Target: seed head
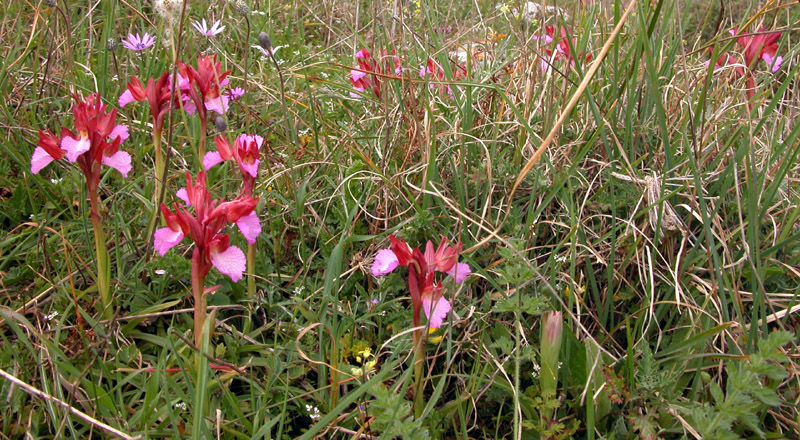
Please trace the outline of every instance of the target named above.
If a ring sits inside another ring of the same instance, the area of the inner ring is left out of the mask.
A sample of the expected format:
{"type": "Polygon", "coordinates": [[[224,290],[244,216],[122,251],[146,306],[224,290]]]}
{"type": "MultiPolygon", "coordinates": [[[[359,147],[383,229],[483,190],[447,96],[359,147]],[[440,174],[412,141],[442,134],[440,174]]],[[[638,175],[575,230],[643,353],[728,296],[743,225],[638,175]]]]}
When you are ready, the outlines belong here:
{"type": "Polygon", "coordinates": [[[266,32],[260,32],[258,36],[259,44],[264,50],[269,51],[270,51],[272,44],[271,40],[269,36],[266,32]]]}
{"type": "Polygon", "coordinates": [[[180,15],[183,4],[183,0],[153,0],[154,8],[159,15],[166,20],[169,25],[173,25],[175,21],[180,15]]]}
{"type": "Polygon", "coordinates": [[[227,128],[227,125],[225,120],[222,116],[218,115],[217,115],[215,119],[215,123],[216,129],[220,132],[225,132],[227,128]]]}
{"type": "Polygon", "coordinates": [[[106,40],[106,44],[105,46],[108,51],[115,52],[118,46],[118,42],[117,39],[113,38],[109,38],[106,40]]]}
{"type": "Polygon", "coordinates": [[[45,0],[44,3],[47,6],[52,6],[50,7],[56,6],[56,0],[45,0]]]}
{"type": "Polygon", "coordinates": [[[243,16],[247,16],[249,14],[250,10],[250,9],[246,1],[242,0],[237,0],[234,5],[234,9],[236,13],[243,16]]]}

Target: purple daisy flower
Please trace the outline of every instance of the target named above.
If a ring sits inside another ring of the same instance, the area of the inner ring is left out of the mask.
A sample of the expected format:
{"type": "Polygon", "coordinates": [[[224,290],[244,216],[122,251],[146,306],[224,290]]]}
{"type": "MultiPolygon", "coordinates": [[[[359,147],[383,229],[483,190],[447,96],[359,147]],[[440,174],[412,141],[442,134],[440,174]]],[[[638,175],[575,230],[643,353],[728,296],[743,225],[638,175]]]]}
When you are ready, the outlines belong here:
{"type": "Polygon", "coordinates": [[[122,40],[123,46],[128,49],[134,51],[142,51],[152,46],[155,42],[155,36],[145,33],[141,37],[138,32],[137,34],[129,34],[127,38],[122,40]]]}
{"type": "Polygon", "coordinates": [[[237,87],[238,88],[234,88],[227,90],[229,91],[224,92],[229,98],[231,100],[237,100],[243,96],[246,92],[243,88],[237,87]]]}

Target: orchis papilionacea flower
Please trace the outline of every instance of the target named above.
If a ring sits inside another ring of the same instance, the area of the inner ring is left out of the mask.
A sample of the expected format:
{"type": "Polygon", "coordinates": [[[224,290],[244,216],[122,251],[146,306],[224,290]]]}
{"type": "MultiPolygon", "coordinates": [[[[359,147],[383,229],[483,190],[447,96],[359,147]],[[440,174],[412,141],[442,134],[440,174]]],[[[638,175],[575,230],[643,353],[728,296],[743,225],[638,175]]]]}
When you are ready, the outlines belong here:
{"type": "Polygon", "coordinates": [[[556,35],[556,29],[552,26],[545,26],[546,34],[540,37],[534,37],[534,39],[540,39],[544,42],[543,49],[550,60],[546,60],[542,59],[542,70],[545,71],[549,66],[548,61],[562,59],[566,61],[569,67],[573,67],[576,59],[583,59],[587,64],[592,58],[592,54],[587,54],[584,59],[583,52],[579,52],[575,57],[569,46],[575,47],[577,44],[577,38],[573,36],[573,32],[571,28],[565,26],[561,26],[558,31],[558,35],[556,35]],[[555,39],[558,39],[554,52],[549,46],[555,39]]]}
{"type": "Polygon", "coordinates": [[[412,300],[414,327],[418,327],[420,323],[420,310],[424,311],[429,323],[429,328],[440,328],[447,314],[451,309],[451,304],[442,295],[442,282],[435,282],[434,276],[436,272],[446,273],[452,277],[457,284],[462,283],[471,272],[470,268],[467,264],[458,262],[458,258],[462,248],[462,244],[457,242],[455,246],[450,246],[446,238],[442,237],[439,246],[435,250],[432,241],[427,241],[424,253],[417,248],[411,248],[406,242],[390,235],[391,247],[377,252],[372,267],[372,273],[375,277],[389,273],[401,265],[409,268],[408,281],[409,292],[412,300]]]}
{"type": "Polygon", "coordinates": [[[142,36],[138,33],[134,34],[128,34],[127,38],[122,40],[123,46],[128,49],[134,51],[142,51],[152,46],[155,42],[155,36],[146,33],[142,36]]]}
{"type": "Polygon", "coordinates": [[[126,152],[119,150],[119,146],[128,136],[128,127],[116,124],[116,109],[106,112],[106,106],[102,103],[99,95],[91,94],[84,100],[73,94],[75,102],[72,109],[75,132],[62,126],[60,139],[49,131],[39,131],[39,141],[31,159],[31,171],[37,175],[42,168],[53,161],[66,157],[70,162],[77,163],[84,174],[90,203],[90,215],[95,238],[95,257],[97,265],[97,286],[104,314],[108,319],[112,316],[110,284],[111,280],[110,261],[102,222],[100,201],[98,193],[102,164],[117,169],[125,178],[131,169],[131,156],[126,152]]]}
{"type": "Polygon", "coordinates": [[[241,134],[235,140],[232,148],[225,136],[218,136],[214,138],[215,143],[217,147],[217,151],[208,152],[203,159],[203,164],[206,172],[214,166],[224,161],[232,160],[236,162],[242,175],[243,181],[243,193],[251,196],[258,172],[258,167],[260,163],[260,149],[264,141],[263,137],[256,135],[241,134]]]}
{"type": "Polygon", "coordinates": [[[179,73],[180,71],[179,87],[182,94],[189,98],[183,108],[191,115],[196,111],[202,120],[207,120],[207,112],[212,111],[224,116],[228,108],[228,98],[220,90],[229,83],[227,76],[231,71],[222,72],[220,63],[216,62],[216,55],[212,56],[200,56],[197,61],[197,69],[190,65],[178,61],[179,73]]]}
{"type": "MultiPolygon", "coordinates": [[[[447,81],[447,79],[443,67],[438,63],[429,57],[427,63],[420,68],[419,74],[422,79],[429,77],[429,80],[440,82],[439,84],[430,83],[428,88],[432,89],[437,86],[441,94],[442,93],[446,92],[452,100],[454,96],[451,86],[442,82],[447,81]]],[[[458,81],[467,77],[467,73],[466,62],[456,66],[452,71],[454,81],[458,81]]]]}
{"type": "Polygon", "coordinates": [[[238,247],[229,245],[229,236],[221,231],[230,223],[237,223],[246,237],[250,235],[246,231],[248,224],[243,229],[239,221],[253,213],[259,199],[253,197],[243,196],[232,201],[219,203],[211,198],[206,185],[206,177],[204,172],[198,173],[195,183],[187,171],[186,176],[187,185],[184,194],[185,200],[194,210],[194,214],[190,214],[186,209],[174,203],[174,213],[165,204],[161,204],[161,212],[168,226],[156,231],[154,237],[155,249],[162,256],[188,236],[194,243],[197,257],[193,256],[193,265],[196,257],[200,277],[204,278],[212,266],[236,282],[242,278],[246,265],[245,255],[238,247]]]}
{"type": "MultiPolygon", "coordinates": [[[[726,66],[731,65],[737,65],[737,60],[730,53],[724,52],[717,60],[714,66],[714,70],[715,72],[721,69],[726,66]]],[[[740,65],[735,68],[736,72],[743,76],[744,75],[744,71],[740,65]]],[[[705,61],[702,65],[707,66],[710,64],[710,60],[705,61]]],[[[709,49],[713,52],[713,48],[709,49]]]]}
{"type": "MultiPolygon", "coordinates": [[[[744,50],[745,65],[752,70],[758,59],[763,59],[770,68],[773,73],[777,72],[782,64],[783,56],[776,56],[778,47],[777,40],[781,37],[782,33],[778,32],[768,32],[762,26],[754,35],[738,37],[736,42],[744,50]]],[[[738,26],[728,32],[733,36],[738,35],[738,26]]]]}
{"type": "MultiPolygon", "coordinates": [[[[351,69],[350,76],[351,83],[356,91],[361,92],[371,89],[378,99],[381,95],[381,88],[382,84],[381,75],[391,71],[391,66],[394,66],[394,74],[398,76],[403,74],[404,68],[402,67],[400,58],[396,56],[394,51],[391,52],[383,51],[383,61],[376,60],[367,49],[363,48],[356,53],[355,58],[358,65],[356,69],[351,69]]],[[[359,93],[350,92],[351,96],[356,98],[360,97],[359,93]]]]}
{"type": "Polygon", "coordinates": [[[209,38],[214,37],[225,30],[226,26],[220,26],[220,20],[216,20],[210,28],[209,27],[204,17],[201,22],[192,22],[192,26],[201,34],[209,38]]]}
{"type": "MultiPolygon", "coordinates": [[[[119,107],[124,107],[135,100],[139,102],[147,100],[150,108],[154,131],[159,133],[163,130],[164,118],[170,109],[170,105],[172,86],[169,73],[165,72],[158,78],[149,78],[146,88],[136,77],[132,77],[128,83],[126,89],[119,97],[118,101],[119,107]]],[[[175,106],[179,104],[176,101],[175,106]]]]}
{"type": "MultiPolygon", "coordinates": [[[[62,127],[60,138],[48,131],[40,131],[38,147],[34,151],[31,163],[31,171],[35,174],[51,162],[66,157],[70,162],[77,163],[85,175],[90,198],[95,198],[101,175],[101,164],[117,169],[125,178],[131,169],[131,156],[126,152],[119,150],[119,145],[129,137],[127,125],[116,125],[116,109],[107,112],[98,95],[92,93],[84,100],[72,95],[76,102],[72,110],[74,117],[74,128],[77,133],[62,127]]],[[[92,206],[93,215],[97,214],[94,202],[92,206]]]]}

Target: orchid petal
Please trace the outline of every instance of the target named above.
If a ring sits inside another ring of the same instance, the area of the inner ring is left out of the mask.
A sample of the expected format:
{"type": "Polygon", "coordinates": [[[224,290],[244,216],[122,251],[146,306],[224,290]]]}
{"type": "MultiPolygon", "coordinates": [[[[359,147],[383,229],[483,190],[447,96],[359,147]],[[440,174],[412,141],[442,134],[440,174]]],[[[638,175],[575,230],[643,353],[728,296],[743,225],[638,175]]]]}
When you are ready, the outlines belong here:
{"type": "Polygon", "coordinates": [[[241,217],[235,222],[242,234],[246,239],[249,244],[254,244],[258,235],[260,235],[262,229],[260,221],[254,209],[250,214],[241,217]]]}
{"type": "Polygon", "coordinates": [[[31,160],[31,171],[33,174],[37,174],[46,166],[55,160],[52,156],[51,156],[41,147],[36,147],[33,153],[31,160]]]}
{"type": "Polygon", "coordinates": [[[208,171],[214,166],[224,161],[224,160],[218,151],[213,151],[205,154],[203,161],[204,170],[208,171]]]}
{"type": "Polygon", "coordinates": [[[242,162],[241,165],[242,169],[246,172],[251,176],[255,178],[257,177],[258,172],[258,168],[260,161],[257,159],[250,163],[242,162]]]}
{"type": "Polygon", "coordinates": [[[228,98],[223,95],[213,98],[212,98],[205,101],[205,105],[207,110],[216,112],[221,115],[224,115],[228,108],[228,98]]]}
{"type": "Polygon", "coordinates": [[[449,275],[454,278],[456,284],[462,283],[471,272],[471,269],[468,264],[464,263],[457,263],[453,268],[446,272],[449,275]]]}
{"type": "Polygon", "coordinates": [[[131,158],[130,154],[124,151],[118,151],[110,156],[103,156],[102,160],[102,164],[109,166],[117,170],[121,173],[125,179],[132,168],[131,158]]]}
{"type": "Polygon", "coordinates": [[[390,249],[382,249],[377,252],[371,269],[373,276],[377,277],[391,272],[400,265],[395,253],[390,249]]]}
{"type": "Polygon", "coordinates": [[[434,300],[431,295],[423,295],[422,297],[423,311],[428,319],[430,328],[440,328],[447,314],[452,308],[449,302],[444,298],[440,296],[438,299],[434,300]]]}
{"type": "Polygon", "coordinates": [[[74,163],[80,155],[88,151],[89,151],[91,144],[88,138],[82,138],[79,140],[74,138],[70,136],[65,136],[61,142],[61,147],[67,151],[66,156],[69,161],[74,163]]]}
{"type": "Polygon", "coordinates": [[[184,236],[181,230],[175,231],[168,227],[162,228],[155,231],[154,236],[154,248],[162,257],[173,247],[179,243],[184,237],[184,236]]]}
{"type": "Polygon", "coordinates": [[[357,81],[367,76],[367,74],[368,73],[353,69],[349,72],[351,73],[351,77],[353,81],[357,81]]]}
{"type": "Polygon", "coordinates": [[[120,107],[124,107],[128,104],[136,100],[133,94],[130,90],[126,89],[120,96],[118,100],[118,104],[120,107]]]}
{"type": "Polygon", "coordinates": [[[186,188],[181,188],[176,192],[176,196],[186,204],[186,206],[191,206],[191,202],[188,196],[188,192],[187,192],[186,188]]]}
{"type": "Polygon", "coordinates": [[[109,138],[113,140],[118,137],[120,140],[120,144],[129,138],[129,130],[127,126],[123,125],[116,125],[112,131],[109,135],[109,138]]]}
{"type": "Polygon", "coordinates": [[[213,266],[220,272],[230,277],[233,282],[236,282],[242,279],[246,266],[246,259],[242,250],[235,246],[230,246],[222,252],[219,252],[212,248],[210,254],[210,258],[213,266]]]}
{"type": "Polygon", "coordinates": [[[773,56],[767,53],[762,54],[762,58],[771,68],[772,73],[776,73],[779,69],[781,64],[782,64],[783,58],[782,56],[773,57],[773,56]]]}
{"type": "Polygon", "coordinates": [[[183,106],[184,111],[189,115],[193,115],[196,111],[197,109],[195,103],[190,100],[186,101],[184,101],[183,106]]]}

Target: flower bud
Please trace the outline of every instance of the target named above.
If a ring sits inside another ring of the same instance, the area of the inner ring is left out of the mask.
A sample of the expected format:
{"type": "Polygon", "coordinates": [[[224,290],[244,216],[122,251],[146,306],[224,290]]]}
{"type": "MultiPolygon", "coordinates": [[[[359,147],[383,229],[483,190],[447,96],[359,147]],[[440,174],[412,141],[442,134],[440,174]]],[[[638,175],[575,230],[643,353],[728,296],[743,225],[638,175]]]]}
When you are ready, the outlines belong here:
{"type": "Polygon", "coordinates": [[[214,122],[215,124],[216,129],[220,132],[225,132],[227,128],[227,125],[225,120],[221,115],[217,115],[214,122]]]}
{"type": "Polygon", "coordinates": [[[259,44],[264,50],[269,51],[270,51],[272,44],[271,40],[269,36],[266,32],[260,32],[258,36],[259,44]]]}
{"type": "Polygon", "coordinates": [[[243,16],[247,16],[249,14],[250,10],[248,4],[243,0],[237,0],[235,4],[234,5],[234,9],[236,13],[243,16]]]}
{"type": "Polygon", "coordinates": [[[108,51],[115,52],[118,46],[118,42],[117,39],[113,38],[107,38],[105,46],[108,51]]]}
{"type": "Polygon", "coordinates": [[[562,312],[548,312],[543,315],[541,331],[541,345],[540,349],[541,361],[540,386],[542,396],[547,397],[553,397],[556,395],[558,380],[558,376],[559,354],[562,342],[563,318],[562,312]]]}

